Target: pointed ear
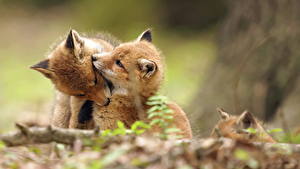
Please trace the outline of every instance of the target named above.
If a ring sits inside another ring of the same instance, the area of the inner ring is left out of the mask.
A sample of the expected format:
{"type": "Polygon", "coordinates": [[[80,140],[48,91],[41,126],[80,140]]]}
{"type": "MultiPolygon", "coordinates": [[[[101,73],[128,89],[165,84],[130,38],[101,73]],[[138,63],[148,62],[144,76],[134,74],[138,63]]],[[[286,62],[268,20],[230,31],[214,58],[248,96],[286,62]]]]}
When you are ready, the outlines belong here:
{"type": "Polygon", "coordinates": [[[217,108],[217,112],[218,111],[221,118],[221,120],[225,120],[229,119],[230,115],[222,109],[221,108],[217,108]]]}
{"type": "Polygon", "coordinates": [[[152,42],[152,34],[150,29],[148,29],[141,34],[139,36],[137,39],[137,41],[141,41],[144,40],[150,42],[152,42]]]}
{"type": "Polygon", "coordinates": [[[83,42],[83,41],[82,37],[78,34],[78,32],[72,29],[71,29],[68,35],[66,40],[66,44],[65,44],[67,48],[72,49],[76,49],[74,48],[80,47],[80,46],[83,42]]]}
{"type": "Polygon", "coordinates": [[[80,57],[81,49],[84,44],[84,40],[75,30],[71,29],[67,37],[65,44],[66,48],[67,48],[74,51],[74,55],[78,58],[80,57]]]}
{"type": "Polygon", "coordinates": [[[155,63],[152,61],[145,59],[139,59],[138,62],[139,67],[143,75],[142,77],[150,78],[156,71],[157,67],[155,63]]]}
{"type": "Polygon", "coordinates": [[[242,125],[245,129],[250,127],[254,125],[255,123],[256,125],[256,121],[253,115],[251,115],[253,114],[247,111],[244,111],[238,118],[237,123],[242,125]]]}
{"type": "Polygon", "coordinates": [[[44,75],[46,77],[51,79],[52,77],[53,79],[54,72],[50,70],[49,69],[49,59],[45,59],[47,60],[44,60],[30,67],[30,68],[38,71],[44,75]]]}

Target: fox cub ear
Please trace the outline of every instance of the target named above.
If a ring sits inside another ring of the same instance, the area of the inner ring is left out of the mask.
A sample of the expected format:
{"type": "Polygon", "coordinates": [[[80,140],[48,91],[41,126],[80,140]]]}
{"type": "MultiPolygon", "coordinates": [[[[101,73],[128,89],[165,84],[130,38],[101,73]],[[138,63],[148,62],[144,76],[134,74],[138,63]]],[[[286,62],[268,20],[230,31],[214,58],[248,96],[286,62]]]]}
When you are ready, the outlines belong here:
{"type": "Polygon", "coordinates": [[[242,125],[243,128],[246,129],[250,127],[253,127],[256,123],[256,121],[253,115],[251,115],[253,114],[247,111],[244,111],[238,118],[237,123],[241,125],[242,125]]]}
{"type": "Polygon", "coordinates": [[[139,67],[142,73],[142,77],[150,78],[156,71],[157,67],[156,69],[156,64],[152,61],[145,59],[139,59],[138,62],[139,67]]]}
{"type": "Polygon", "coordinates": [[[49,69],[49,59],[45,59],[47,60],[44,60],[30,67],[30,68],[38,71],[44,75],[44,76],[48,78],[52,78],[54,74],[54,72],[50,70],[49,69]]]}
{"type": "Polygon", "coordinates": [[[73,51],[75,56],[79,59],[80,59],[81,49],[82,48],[84,44],[84,40],[75,30],[71,29],[67,37],[65,44],[66,48],[67,48],[73,51]]]}
{"type": "Polygon", "coordinates": [[[152,34],[150,29],[148,29],[141,34],[139,36],[137,39],[137,41],[141,41],[144,40],[150,42],[152,42],[152,34]]]}
{"type": "Polygon", "coordinates": [[[230,118],[230,115],[222,109],[221,108],[217,108],[217,110],[219,113],[220,117],[222,120],[226,120],[230,118]]]}

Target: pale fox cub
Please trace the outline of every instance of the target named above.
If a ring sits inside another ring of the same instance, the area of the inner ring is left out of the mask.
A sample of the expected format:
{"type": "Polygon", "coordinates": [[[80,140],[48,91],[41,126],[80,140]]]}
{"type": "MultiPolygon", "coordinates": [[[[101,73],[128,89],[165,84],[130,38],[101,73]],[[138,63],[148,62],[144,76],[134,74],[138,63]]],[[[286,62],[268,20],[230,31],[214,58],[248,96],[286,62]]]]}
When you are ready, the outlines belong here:
{"type": "Polygon", "coordinates": [[[80,36],[75,30],[71,30],[66,39],[60,42],[48,56],[47,59],[43,60],[35,65],[34,64],[31,68],[40,72],[52,81],[56,89],[56,103],[51,123],[54,126],[67,128],[71,125],[72,128],[76,127],[78,113],[82,105],[85,105],[82,110],[88,109],[93,102],[90,101],[86,104],[86,100],[94,100],[99,105],[104,106],[109,103],[110,92],[109,83],[108,85],[98,72],[96,74],[92,64],[91,56],[96,53],[109,52],[119,43],[113,38],[106,38],[102,35],[89,38],[85,36],[80,36]]]}
{"type": "MultiPolygon", "coordinates": [[[[146,111],[149,107],[146,104],[147,99],[155,94],[161,85],[164,75],[164,64],[163,59],[156,47],[151,43],[152,39],[150,30],[147,30],[140,35],[135,41],[120,44],[111,52],[101,52],[103,53],[93,55],[93,63],[99,73],[112,84],[112,95],[110,99],[111,101],[109,105],[104,107],[98,106],[94,107],[93,117],[96,124],[99,124],[101,129],[110,129],[116,127],[116,121],[119,120],[123,122],[128,128],[137,120],[148,121],[146,111]]],[[[174,110],[174,125],[182,131],[180,134],[185,138],[193,138],[189,121],[184,112],[178,105],[173,103],[168,105],[170,109],[174,110]]]]}
{"type": "Polygon", "coordinates": [[[221,119],[214,128],[211,134],[214,137],[227,137],[236,140],[248,142],[276,142],[267,132],[262,126],[260,123],[250,112],[246,111],[242,113],[242,114],[238,116],[234,116],[229,114],[223,110],[222,109],[218,109],[221,119]],[[250,131],[250,127],[252,131],[250,131]]]}

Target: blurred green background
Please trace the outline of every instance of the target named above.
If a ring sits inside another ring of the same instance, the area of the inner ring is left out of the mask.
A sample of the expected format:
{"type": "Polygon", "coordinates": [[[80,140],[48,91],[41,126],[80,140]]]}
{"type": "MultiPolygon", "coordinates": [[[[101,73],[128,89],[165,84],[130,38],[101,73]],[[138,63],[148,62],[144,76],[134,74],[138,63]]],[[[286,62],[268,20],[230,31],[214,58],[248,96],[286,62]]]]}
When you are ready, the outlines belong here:
{"type": "Polygon", "coordinates": [[[0,0],[0,38],[0,131],[11,129],[16,121],[31,119],[35,119],[39,121],[48,120],[53,102],[54,90],[51,82],[39,73],[29,69],[30,66],[46,57],[51,45],[56,42],[72,28],[80,32],[90,32],[105,31],[114,35],[122,41],[129,41],[134,39],[143,31],[148,28],[152,28],[154,43],[162,52],[166,59],[167,66],[165,82],[160,92],[183,107],[192,123],[192,127],[195,134],[207,134],[218,119],[215,107],[222,107],[234,114],[238,114],[247,109],[263,120],[274,126],[286,128],[297,126],[299,122],[299,101],[300,91],[298,78],[300,74],[300,18],[300,1],[296,0],[283,1],[279,0],[249,0],[245,1],[233,0],[191,0],[187,1],[175,0],[126,0],[122,1],[112,0],[49,0],[0,0]]]}

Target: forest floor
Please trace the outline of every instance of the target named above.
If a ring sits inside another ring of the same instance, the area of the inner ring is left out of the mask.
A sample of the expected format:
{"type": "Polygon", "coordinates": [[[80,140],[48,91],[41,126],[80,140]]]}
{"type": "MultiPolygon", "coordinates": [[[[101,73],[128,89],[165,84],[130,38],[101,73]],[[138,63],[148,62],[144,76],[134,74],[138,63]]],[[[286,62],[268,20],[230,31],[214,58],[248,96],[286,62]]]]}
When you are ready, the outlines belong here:
{"type": "MultiPolygon", "coordinates": [[[[21,136],[26,130],[8,134],[5,137],[10,138],[16,144],[27,142],[25,146],[16,146],[8,147],[4,145],[5,139],[3,135],[0,137],[3,142],[0,146],[0,168],[43,169],[63,168],[66,169],[99,169],[103,168],[122,169],[133,169],[137,168],[156,169],[188,169],[192,168],[207,169],[221,169],[225,168],[234,169],[242,168],[249,169],[300,169],[300,145],[293,144],[271,143],[249,143],[236,141],[224,138],[195,138],[191,140],[180,141],[176,140],[164,140],[160,138],[152,136],[138,136],[134,134],[124,134],[112,136],[99,136],[87,134],[85,138],[81,137],[71,137],[73,134],[66,134],[64,138],[56,136],[59,132],[53,130],[51,136],[60,141],[44,144],[33,144],[29,145],[27,141],[32,140],[43,142],[49,141],[46,135],[40,134],[49,129],[45,128],[36,132],[36,135],[28,134],[21,136]],[[56,143],[61,142],[66,139],[65,143],[72,143],[70,144],[56,143]]],[[[76,136],[85,135],[76,133],[76,136]]],[[[75,133],[79,131],[81,130],[74,130],[75,133]]]]}

